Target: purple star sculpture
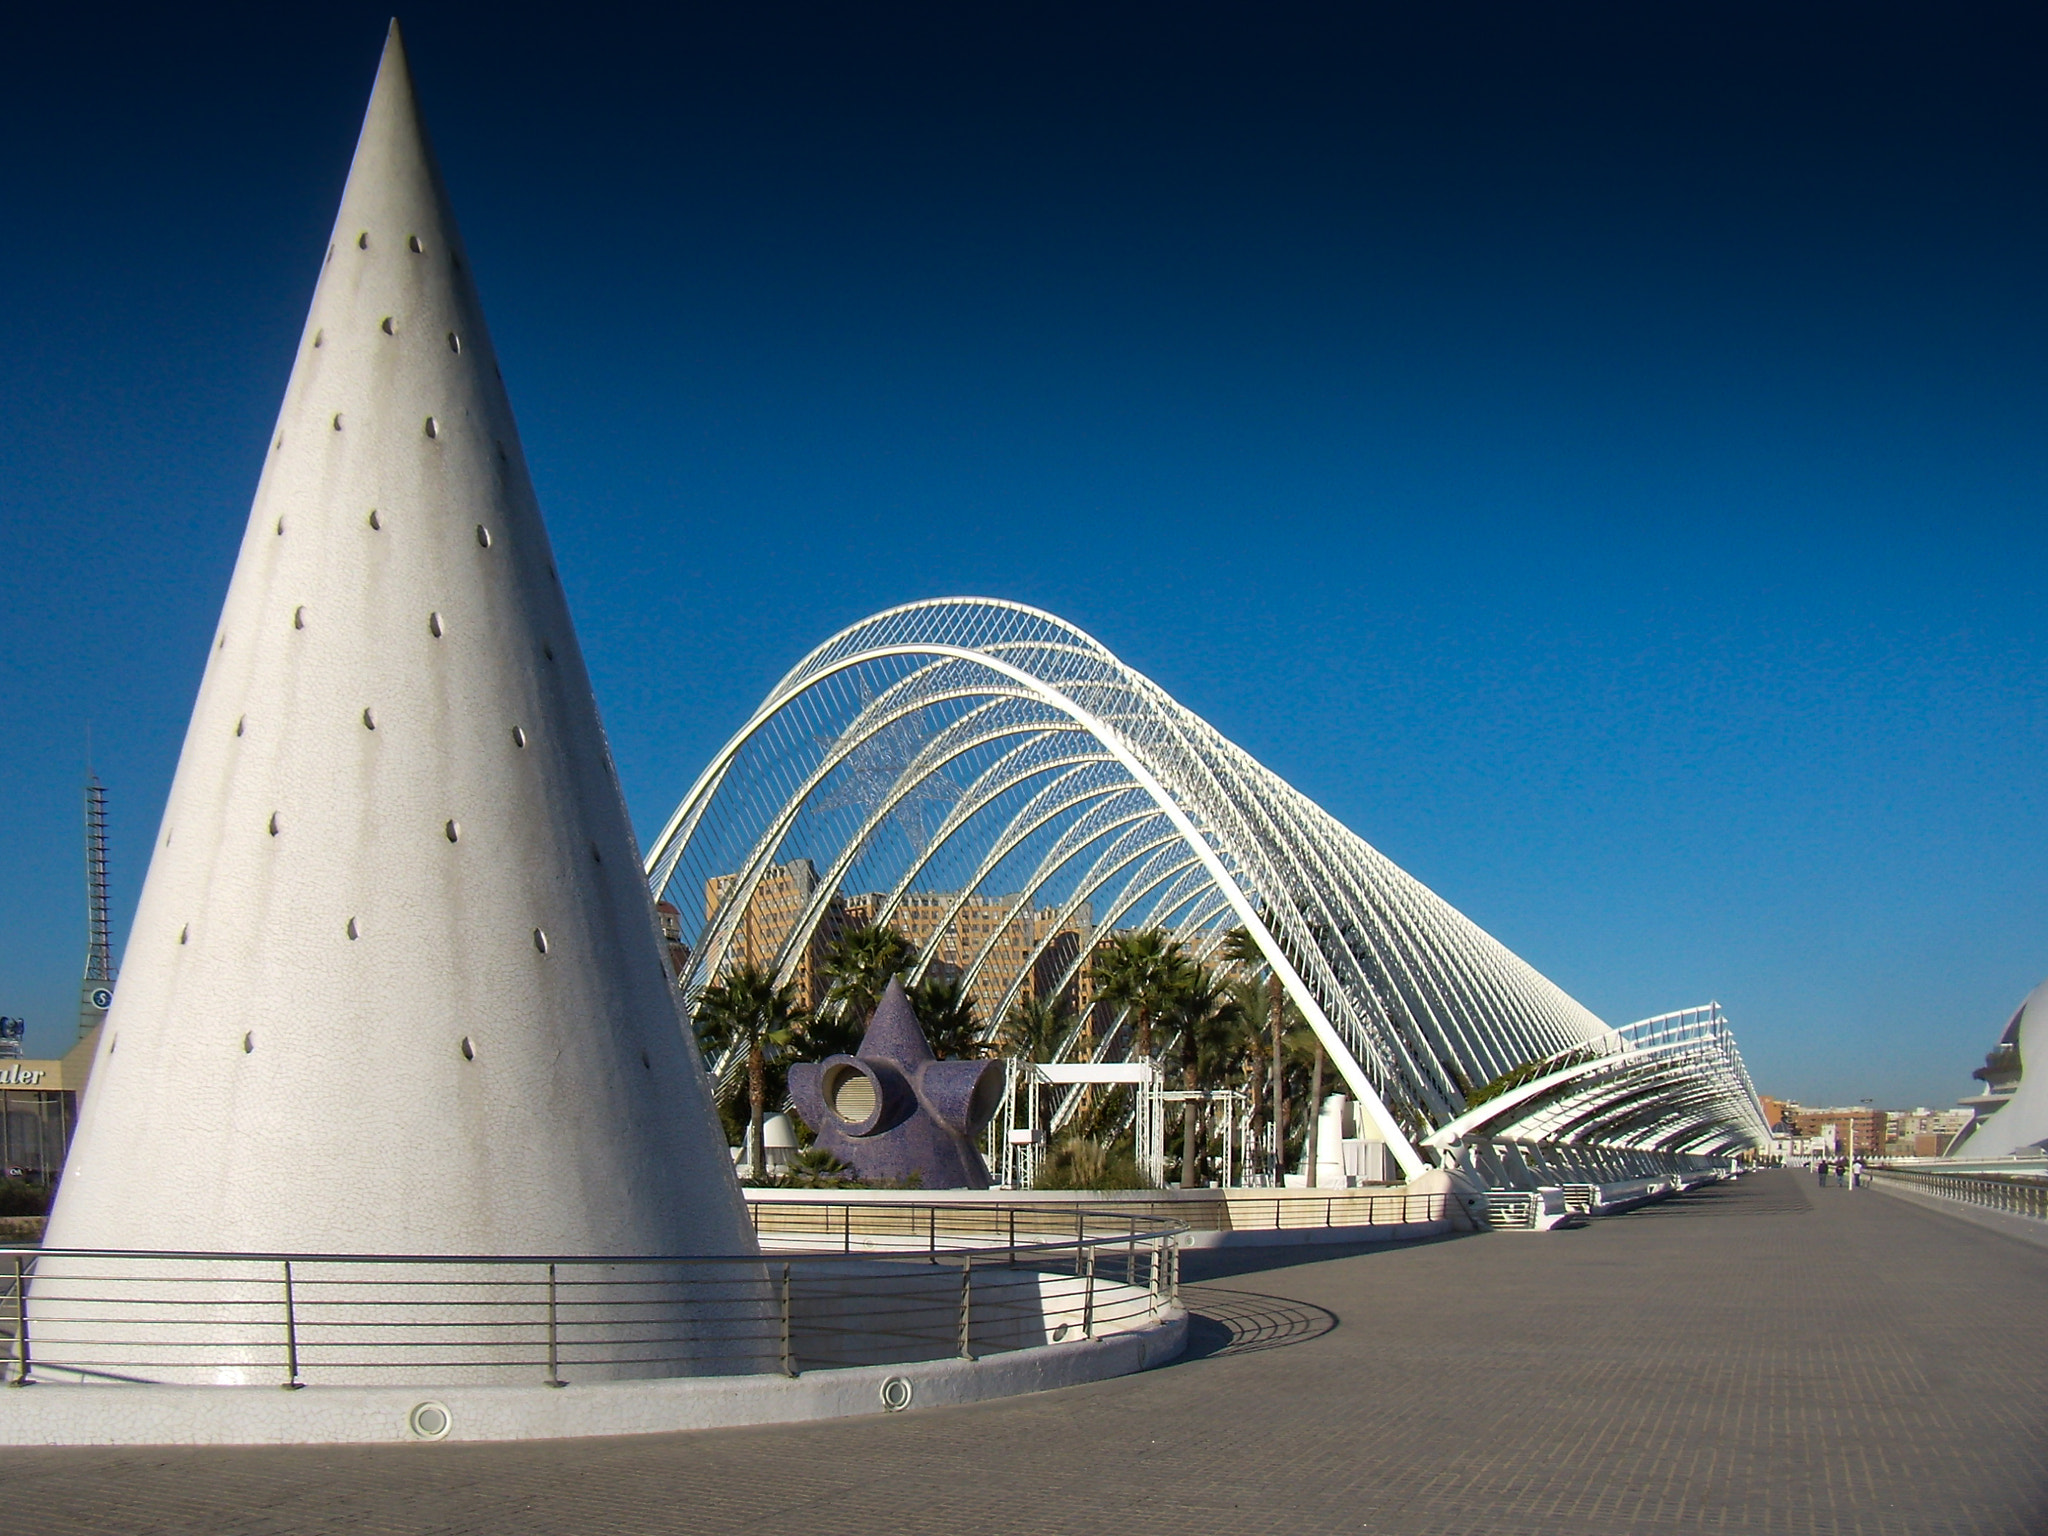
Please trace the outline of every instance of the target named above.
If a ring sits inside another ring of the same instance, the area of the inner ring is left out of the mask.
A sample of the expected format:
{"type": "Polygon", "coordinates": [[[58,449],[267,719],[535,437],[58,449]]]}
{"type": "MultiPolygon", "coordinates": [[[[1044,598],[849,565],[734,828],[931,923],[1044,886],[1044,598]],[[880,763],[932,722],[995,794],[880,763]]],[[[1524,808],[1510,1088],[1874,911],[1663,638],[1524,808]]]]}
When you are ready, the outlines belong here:
{"type": "Polygon", "coordinates": [[[915,1179],[926,1189],[988,1188],[991,1180],[975,1141],[1000,1106],[1004,1088],[1003,1064],[993,1059],[941,1061],[935,1058],[900,982],[892,979],[868,1024],[857,1053],[790,1067],[789,1095],[804,1121],[816,1131],[815,1145],[852,1167],[862,1180],[903,1183],[915,1179]]]}

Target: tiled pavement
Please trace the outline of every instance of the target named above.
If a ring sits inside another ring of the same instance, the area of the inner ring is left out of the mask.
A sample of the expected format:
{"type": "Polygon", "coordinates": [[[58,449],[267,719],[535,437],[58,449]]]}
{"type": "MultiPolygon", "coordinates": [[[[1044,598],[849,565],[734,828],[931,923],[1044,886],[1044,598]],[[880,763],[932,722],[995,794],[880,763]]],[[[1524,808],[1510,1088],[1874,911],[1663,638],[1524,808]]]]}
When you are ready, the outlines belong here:
{"type": "Polygon", "coordinates": [[[1774,1172],[1562,1234],[1483,1236],[1228,1273],[1213,1260],[1189,1296],[1202,1317],[1190,1358],[1144,1376],[1000,1403],[802,1427],[543,1444],[323,1449],[0,1451],[0,1532],[239,1533],[846,1533],[1343,1532],[1596,1536],[1639,1532],[2048,1533],[2048,1252],[1872,1191],[1817,1190],[1802,1177],[1774,1172]]]}

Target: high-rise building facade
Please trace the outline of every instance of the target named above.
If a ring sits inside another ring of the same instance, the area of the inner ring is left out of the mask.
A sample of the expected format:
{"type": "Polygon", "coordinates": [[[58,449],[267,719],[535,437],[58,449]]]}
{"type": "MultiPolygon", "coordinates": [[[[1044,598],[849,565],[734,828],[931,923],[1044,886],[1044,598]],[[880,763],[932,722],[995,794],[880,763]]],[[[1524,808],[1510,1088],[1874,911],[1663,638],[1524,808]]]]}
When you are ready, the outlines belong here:
{"type": "MultiPolygon", "coordinates": [[[[915,948],[929,975],[956,977],[974,973],[967,991],[983,1027],[994,1025],[1007,997],[1046,997],[1058,990],[1069,1008],[1084,1009],[1093,1001],[1092,980],[1085,970],[1068,977],[1092,934],[1092,908],[1084,902],[1068,915],[1054,907],[1018,907],[1016,896],[948,891],[913,891],[900,898],[888,913],[887,924],[915,948]]],[[[777,965],[794,927],[815,903],[820,881],[812,860],[800,858],[766,868],[734,925],[727,950],[728,964],[777,965]]],[[[846,929],[875,922],[889,901],[882,892],[832,893],[792,973],[799,1005],[807,1011],[822,1006],[830,988],[825,969],[833,944],[846,929]]],[[[705,918],[715,919],[738,885],[739,875],[726,873],[705,882],[705,918]]]]}
{"type": "MultiPolygon", "coordinates": [[[[728,952],[730,962],[774,967],[793,928],[808,908],[820,882],[810,859],[798,858],[765,870],[735,926],[728,952]]],[[[829,986],[824,969],[831,945],[849,921],[844,901],[835,894],[812,932],[791,978],[797,988],[797,1005],[811,1012],[824,1002],[829,986]]],[[[739,875],[721,875],[706,882],[705,920],[714,918],[738,883],[739,875]]]]}

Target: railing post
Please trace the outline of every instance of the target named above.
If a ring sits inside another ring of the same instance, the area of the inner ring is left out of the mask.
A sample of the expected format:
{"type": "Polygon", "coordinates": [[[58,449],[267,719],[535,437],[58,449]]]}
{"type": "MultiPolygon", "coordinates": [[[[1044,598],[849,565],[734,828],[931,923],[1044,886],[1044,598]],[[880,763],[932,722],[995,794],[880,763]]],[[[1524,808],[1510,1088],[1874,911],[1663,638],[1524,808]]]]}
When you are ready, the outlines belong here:
{"type": "Polygon", "coordinates": [[[792,1344],[791,1265],[785,1261],[781,1266],[780,1281],[780,1364],[783,1375],[794,1378],[797,1374],[792,1344]]]}
{"type": "Polygon", "coordinates": [[[959,1308],[959,1330],[958,1353],[960,1358],[970,1360],[974,1358],[971,1343],[971,1279],[974,1255],[970,1252],[963,1256],[962,1279],[959,1308]]]}
{"type": "Polygon", "coordinates": [[[544,1385],[555,1388],[563,1387],[565,1383],[559,1376],[558,1287],[557,1278],[557,1265],[551,1261],[547,1267],[547,1374],[544,1385]]]}
{"type": "Polygon", "coordinates": [[[852,1202],[846,1202],[843,1207],[843,1253],[851,1254],[851,1222],[852,1202]]]}
{"type": "Polygon", "coordinates": [[[1084,1302],[1084,1338],[1093,1339],[1094,1323],[1095,1277],[1095,1254],[1092,1247],[1085,1251],[1086,1269],[1086,1284],[1084,1302]]]}
{"type": "Polygon", "coordinates": [[[928,1216],[928,1254],[929,1262],[936,1264],[936,1205],[927,1206],[928,1216]]]}
{"type": "Polygon", "coordinates": [[[283,1261],[283,1289],[288,1375],[282,1386],[287,1390],[296,1390],[304,1385],[300,1382],[296,1333],[295,1304],[292,1262],[288,1259],[283,1261]]]}
{"type": "Polygon", "coordinates": [[[1014,1269],[1016,1262],[1016,1208],[1013,1204],[1008,1211],[1008,1265],[1014,1269]]]}
{"type": "Polygon", "coordinates": [[[18,1253],[14,1260],[16,1344],[16,1375],[9,1385],[20,1388],[28,1385],[32,1365],[26,1304],[26,1274],[24,1258],[18,1253]]]}

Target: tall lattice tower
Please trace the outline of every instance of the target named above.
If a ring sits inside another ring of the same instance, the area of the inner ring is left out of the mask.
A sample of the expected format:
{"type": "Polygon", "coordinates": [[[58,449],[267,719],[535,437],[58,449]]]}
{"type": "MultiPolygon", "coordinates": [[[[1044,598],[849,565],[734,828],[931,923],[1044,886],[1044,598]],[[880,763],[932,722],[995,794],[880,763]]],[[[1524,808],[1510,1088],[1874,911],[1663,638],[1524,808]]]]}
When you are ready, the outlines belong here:
{"type": "Polygon", "coordinates": [[[79,1010],[79,1033],[82,1038],[102,1023],[111,1004],[115,974],[110,945],[106,835],[106,792],[96,775],[89,773],[85,790],[85,846],[89,926],[88,951],[81,986],[79,1010]]]}

